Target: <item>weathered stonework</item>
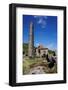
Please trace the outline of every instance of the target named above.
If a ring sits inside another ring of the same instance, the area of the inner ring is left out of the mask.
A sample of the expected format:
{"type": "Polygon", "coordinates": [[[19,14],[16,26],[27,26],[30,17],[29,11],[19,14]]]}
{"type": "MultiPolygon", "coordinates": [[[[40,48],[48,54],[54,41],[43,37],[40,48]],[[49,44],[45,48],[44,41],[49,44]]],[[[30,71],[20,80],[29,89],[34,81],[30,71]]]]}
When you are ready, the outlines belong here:
{"type": "Polygon", "coordinates": [[[34,55],[34,31],[33,22],[30,22],[29,35],[29,42],[28,55],[29,57],[33,57],[34,55]]]}
{"type": "Polygon", "coordinates": [[[43,48],[39,47],[41,48],[37,47],[36,50],[36,55],[37,57],[41,57],[45,54],[46,56],[48,53],[48,48],[45,48],[41,47],[43,48]]]}

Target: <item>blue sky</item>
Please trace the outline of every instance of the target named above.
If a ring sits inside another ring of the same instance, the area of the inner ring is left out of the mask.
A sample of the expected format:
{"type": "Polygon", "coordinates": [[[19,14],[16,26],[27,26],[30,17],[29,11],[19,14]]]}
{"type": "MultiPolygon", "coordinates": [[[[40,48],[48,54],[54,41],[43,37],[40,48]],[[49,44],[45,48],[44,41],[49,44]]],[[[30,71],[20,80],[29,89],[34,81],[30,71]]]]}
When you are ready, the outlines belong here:
{"type": "Polygon", "coordinates": [[[23,36],[22,34],[23,38],[23,42],[26,43],[28,43],[29,35],[29,25],[31,21],[34,23],[34,46],[36,46],[36,47],[41,44],[42,45],[45,47],[50,48],[48,49],[55,50],[57,47],[57,16],[41,16],[33,15],[35,16],[31,15],[23,15],[22,18],[23,18],[22,22],[24,23],[22,23],[23,25],[22,29],[23,27],[23,36]]]}

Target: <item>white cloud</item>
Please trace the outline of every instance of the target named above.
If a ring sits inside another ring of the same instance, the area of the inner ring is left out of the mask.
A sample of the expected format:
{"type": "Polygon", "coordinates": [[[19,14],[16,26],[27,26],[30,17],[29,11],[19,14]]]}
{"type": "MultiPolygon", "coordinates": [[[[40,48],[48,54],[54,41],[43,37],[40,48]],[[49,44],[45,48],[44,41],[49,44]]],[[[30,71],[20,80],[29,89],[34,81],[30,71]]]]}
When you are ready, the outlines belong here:
{"type": "Polygon", "coordinates": [[[47,16],[34,16],[35,20],[36,18],[37,24],[40,24],[43,29],[44,27],[45,29],[46,25],[47,16]]]}
{"type": "Polygon", "coordinates": [[[37,23],[40,24],[43,22],[42,19],[39,19],[37,23]]]}
{"type": "Polygon", "coordinates": [[[34,18],[37,18],[39,16],[34,16],[34,18]]]}

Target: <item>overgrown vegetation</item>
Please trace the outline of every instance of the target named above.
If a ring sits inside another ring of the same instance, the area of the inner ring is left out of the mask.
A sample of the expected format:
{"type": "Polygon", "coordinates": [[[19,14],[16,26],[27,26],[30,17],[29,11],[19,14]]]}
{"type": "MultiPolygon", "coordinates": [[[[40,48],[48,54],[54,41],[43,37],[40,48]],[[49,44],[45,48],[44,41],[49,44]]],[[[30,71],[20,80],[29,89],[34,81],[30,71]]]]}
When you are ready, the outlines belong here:
{"type": "Polygon", "coordinates": [[[24,75],[29,74],[30,70],[35,67],[40,66],[42,66],[45,73],[57,73],[57,64],[55,63],[53,68],[50,69],[48,66],[50,62],[47,62],[47,60],[43,60],[43,58],[36,58],[38,57],[34,58],[26,58],[28,57],[24,58],[23,65],[23,73],[24,75]],[[44,61],[45,61],[45,62],[44,63],[44,61]]]}
{"type": "MultiPolygon", "coordinates": [[[[50,62],[47,61],[45,57],[44,58],[42,57],[38,57],[34,56],[33,58],[29,58],[28,55],[28,43],[24,43],[23,46],[23,54],[25,54],[24,59],[23,57],[23,61],[22,64],[23,62],[22,66],[23,70],[22,68],[23,72],[24,75],[29,74],[30,70],[35,67],[40,66],[42,66],[45,73],[57,73],[57,64],[55,63],[53,68],[50,69],[48,66],[50,62]]],[[[51,50],[48,50],[49,57],[50,55],[54,55],[55,57],[55,52],[51,50]]],[[[34,46],[34,48],[35,48],[35,47],[34,46]]]]}
{"type": "Polygon", "coordinates": [[[25,43],[23,45],[23,54],[27,54],[28,56],[28,45],[29,44],[25,43]]]}
{"type": "Polygon", "coordinates": [[[48,49],[48,53],[54,55],[55,53],[55,51],[49,50],[48,49]]]}

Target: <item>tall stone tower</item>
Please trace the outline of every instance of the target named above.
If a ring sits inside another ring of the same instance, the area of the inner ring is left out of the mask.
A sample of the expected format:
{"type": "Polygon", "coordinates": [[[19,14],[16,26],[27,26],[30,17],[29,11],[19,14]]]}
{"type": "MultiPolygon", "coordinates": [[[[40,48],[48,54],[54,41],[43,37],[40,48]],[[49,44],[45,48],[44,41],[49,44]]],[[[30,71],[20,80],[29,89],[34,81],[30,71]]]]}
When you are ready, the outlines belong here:
{"type": "Polygon", "coordinates": [[[28,51],[28,55],[29,57],[33,57],[34,55],[34,31],[33,22],[30,22],[29,31],[29,44],[28,51]]]}

